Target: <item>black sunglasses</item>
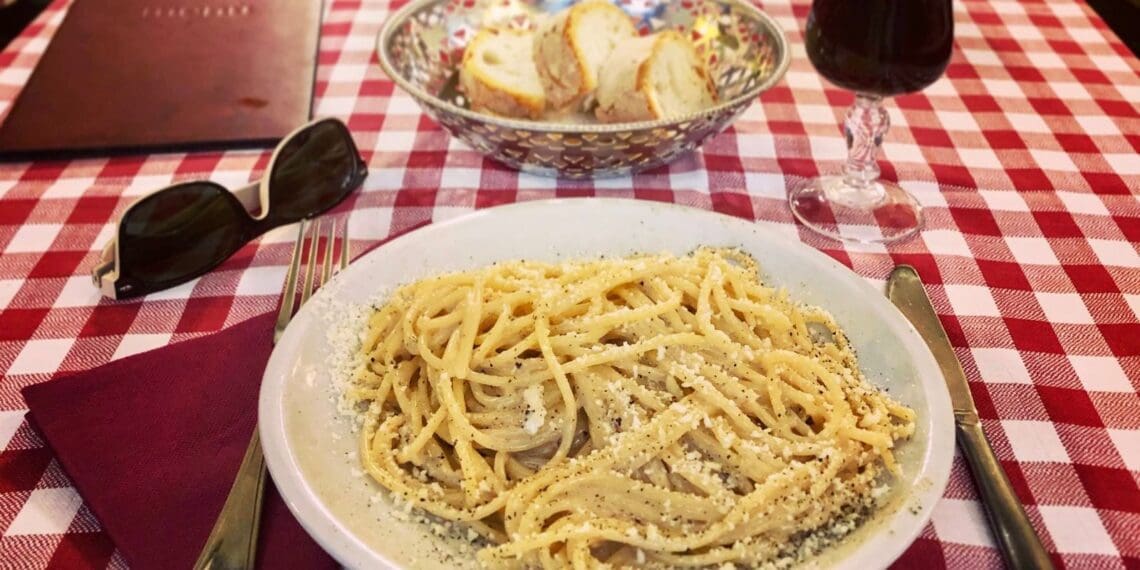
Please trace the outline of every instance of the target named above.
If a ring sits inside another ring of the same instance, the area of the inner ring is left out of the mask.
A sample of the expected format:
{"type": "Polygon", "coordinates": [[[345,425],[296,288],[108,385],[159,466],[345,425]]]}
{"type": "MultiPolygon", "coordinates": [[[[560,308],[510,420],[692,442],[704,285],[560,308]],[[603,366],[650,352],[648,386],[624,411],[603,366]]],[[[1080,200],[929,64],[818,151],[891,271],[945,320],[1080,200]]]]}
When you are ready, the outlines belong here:
{"type": "Polygon", "coordinates": [[[347,127],[338,119],[326,118],[309,123],[286,136],[273,153],[265,176],[259,181],[232,193],[217,183],[206,181],[180,183],[156,191],[136,201],[121,216],[115,237],[104,250],[101,260],[93,269],[94,282],[104,295],[116,299],[134,297],[176,286],[201,275],[216,267],[247,243],[270,229],[320,214],[336,205],[362,184],[368,172],[347,127]]]}

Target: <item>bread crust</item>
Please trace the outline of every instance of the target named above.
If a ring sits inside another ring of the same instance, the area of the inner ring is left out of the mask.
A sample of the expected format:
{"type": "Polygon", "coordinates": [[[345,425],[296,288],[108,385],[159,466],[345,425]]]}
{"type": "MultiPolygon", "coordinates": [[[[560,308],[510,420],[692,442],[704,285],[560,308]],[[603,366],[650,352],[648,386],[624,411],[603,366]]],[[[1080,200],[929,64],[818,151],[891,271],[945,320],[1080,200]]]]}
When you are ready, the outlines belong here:
{"type": "Polygon", "coordinates": [[[626,40],[618,45],[603,66],[596,95],[598,104],[595,114],[599,121],[607,123],[644,121],[668,118],[671,112],[661,101],[662,95],[653,83],[652,76],[656,66],[674,63],[666,61],[665,49],[671,45],[680,47],[686,61],[679,63],[692,73],[692,88],[700,91],[695,94],[696,98],[716,103],[715,84],[691,44],[679,32],[668,30],[657,34],[626,40]]]}
{"type": "MultiPolygon", "coordinates": [[[[509,117],[539,119],[546,109],[546,97],[538,83],[535,89],[527,89],[516,82],[509,82],[495,76],[480,59],[484,57],[484,51],[499,42],[517,40],[528,47],[533,45],[532,33],[526,31],[512,30],[485,29],[478,32],[466,48],[460,70],[460,85],[473,110],[509,117]]],[[[537,83],[537,73],[528,54],[522,54],[521,60],[510,64],[520,66],[518,72],[534,75],[537,83]]]]}
{"type": "Polygon", "coordinates": [[[598,66],[610,55],[606,45],[611,46],[628,37],[635,37],[636,30],[627,14],[606,0],[589,0],[575,5],[540,25],[535,35],[534,57],[537,70],[545,92],[548,104],[556,111],[577,105],[596,90],[598,78],[598,66]],[[588,29],[584,22],[594,16],[603,19],[616,28],[616,34],[611,38],[607,29],[588,29]],[[596,56],[591,53],[600,53],[601,57],[596,56]]]}

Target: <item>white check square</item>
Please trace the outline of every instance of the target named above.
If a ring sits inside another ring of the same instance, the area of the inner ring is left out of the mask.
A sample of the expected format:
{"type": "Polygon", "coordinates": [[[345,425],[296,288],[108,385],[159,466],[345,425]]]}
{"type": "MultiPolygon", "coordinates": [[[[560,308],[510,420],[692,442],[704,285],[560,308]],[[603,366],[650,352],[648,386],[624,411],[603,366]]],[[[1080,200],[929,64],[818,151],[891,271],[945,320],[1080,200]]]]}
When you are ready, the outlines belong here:
{"type": "Polygon", "coordinates": [[[1024,14],[1025,12],[1024,8],[1017,2],[993,2],[992,6],[995,12],[1001,14],[1024,14]]]}
{"type": "Polygon", "coordinates": [[[1120,131],[1113,120],[1106,116],[1100,116],[1080,115],[1074,117],[1075,119],[1085,132],[1090,135],[1119,135],[1120,131]]]}
{"type": "Polygon", "coordinates": [[[356,97],[324,97],[319,100],[316,114],[320,116],[347,116],[351,114],[357,101],[356,97]]]}
{"type": "Polygon", "coordinates": [[[769,158],[776,158],[775,138],[769,134],[742,133],[737,135],[737,147],[742,157],[769,158]]]}
{"type": "Polygon", "coordinates": [[[795,88],[799,88],[816,91],[822,91],[823,85],[819,74],[813,71],[788,71],[785,75],[785,80],[789,87],[795,88]]]}
{"type": "Polygon", "coordinates": [[[1140,430],[1106,429],[1108,435],[1121,455],[1126,468],[1132,471],[1140,471],[1140,430]]]}
{"type": "Polygon", "coordinates": [[[1005,241],[1016,261],[1021,264],[1059,265],[1059,261],[1047,240],[1043,238],[1031,237],[1004,237],[1005,241]]]}
{"type": "Polygon", "coordinates": [[[973,356],[982,380],[988,383],[1009,383],[1028,384],[1032,383],[1029,373],[1018,351],[1013,349],[995,348],[972,348],[971,352],[973,356]]]}
{"type": "Polygon", "coordinates": [[[76,340],[72,338],[65,339],[43,339],[29,340],[17,356],[7,371],[8,375],[25,374],[48,374],[56,372],[76,340]]]}
{"type": "Polygon", "coordinates": [[[1001,424],[1014,453],[1018,461],[1027,462],[1031,461],[1068,463],[1070,459],[1065,448],[1052,424],[1048,422],[1040,421],[1003,420],[1001,424]]]}
{"type": "Polygon", "coordinates": [[[136,354],[145,352],[165,346],[169,344],[172,334],[128,334],[123,337],[111,358],[112,361],[136,354]]]}
{"type": "Polygon", "coordinates": [[[13,410],[11,411],[0,411],[0,450],[6,449],[8,445],[18,430],[24,419],[26,412],[23,410],[13,410]]]}
{"type": "Polygon", "coordinates": [[[273,244],[294,244],[298,237],[298,223],[293,223],[271,229],[259,238],[259,245],[262,246],[273,244]]]}
{"type": "Polygon", "coordinates": [[[201,276],[185,283],[170,288],[153,293],[148,294],[146,298],[149,301],[186,300],[191,297],[197,284],[201,280],[201,276]]]}
{"type": "Polygon", "coordinates": [[[82,500],[74,488],[73,487],[54,488],[34,489],[22,508],[5,532],[5,536],[42,535],[65,534],[82,504],[82,500]]]}
{"type": "Polygon", "coordinates": [[[1136,175],[1140,174],[1140,155],[1133,153],[1105,153],[1102,156],[1118,174],[1127,175],[1136,175]]]}
{"type": "Polygon", "coordinates": [[[342,49],[343,52],[357,51],[358,52],[370,52],[376,48],[376,38],[371,34],[358,34],[347,37],[344,42],[342,49]]]}
{"type": "Polygon", "coordinates": [[[1130,393],[1135,390],[1120,363],[1116,357],[1083,355],[1068,355],[1069,360],[1082,385],[1087,391],[1100,392],[1130,393]]]}
{"type": "Polygon", "coordinates": [[[42,53],[45,51],[48,44],[48,39],[41,37],[35,37],[28,40],[20,50],[22,53],[42,53]]]}
{"type": "Polygon", "coordinates": [[[1028,149],[1031,155],[1040,167],[1044,170],[1054,170],[1070,172],[1080,172],[1080,170],[1074,163],[1067,152],[1035,149],[1028,149]]]}
{"type": "Polygon", "coordinates": [[[329,83],[345,83],[354,84],[358,82],[360,78],[365,77],[369,68],[368,64],[344,63],[336,63],[329,76],[329,83]]]}
{"type": "Polygon", "coordinates": [[[390,230],[392,218],[392,208],[364,208],[352,212],[350,217],[349,230],[351,239],[374,240],[380,240],[388,237],[390,230]]]}
{"type": "Polygon", "coordinates": [[[960,23],[956,22],[954,32],[956,37],[963,38],[967,37],[976,38],[984,37],[979,27],[971,23],[960,23]]]}
{"type": "Polygon", "coordinates": [[[1102,200],[1094,194],[1059,191],[1055,195],[1059,198],[1069,212],[1076,214],[1080,214],[1101,215],[1105,216],[1109,215],[1107,208],[1102,200]]]}
{"type": "Polygon", "coordinates": [[[1126,302],[1132,310],[1139,320],[1140,318],[1140,294],[1135,294],[1125,293],[1124,296],[1126,302]]]}
{"type": "Polygon", "coordinates": [[[841,138],[837,137],[820,137],[810,136],[808,139],[813,159],[817,161],[836,160],[836,161],[845,159],[847,155],[847,150],[845,141],[841,138]]]}
{"type": "Polygon", "coordinates": [[[1016,191],[1010,190],[1005,191],[983,190],[979,190],[978,192],[991,210],[1009,211],[1026,212],[1031,211],[1021,194],[1016,191]]]}
{"type": "Polygon", "coordinates": [[[169,174],[157,175],[148,175],[144,174],[133,177],[128,186],[124,190],[122,195],[125,197],[135,197],[142,196],[163,188],[172,184],[173,176],[169,174]]]}
{"type": "Polygon", "coordinates": [[[992,295],[987,287],[970,285],[945,285],[944,289],[956,314],[964,316],[985,316],[1000,317],[1001,313],[996,305],[992,295]]]}
{"type": "Polygon", "coordinates": [[[420,113],[421,109],[414,99],[407,95],[397,90],[389,99],[386,111],[387,115],[415,115],[420,113]]]}
{"type": "Polygon", "coordinates": [[[9,68],[0,71],[0,85],[20,86],[25,85],[31,74],[31,69],[9,68]]]}
{"type": "Polygon", "coordinates": [[[1024,99],[1024,94],[1016,82],[1012,80],[983,78],[981,81],[989,94],[995,97],[1019,98],[1024,99]]]}
{"type": "Polygon", "coordinates": [[[1103,265],[1136,268],[1140,268],[1140,255],[1137,250],[1130,242],[1098,239],[1088,239],[1089,243],[1096,255],[1103,265]]]}
{"type": "Polygon", "coordinates": [[[800,119],[806,124],[813,124],[832,125],[837,124],[832,107],[827,105],[805,104],[797,104],[796,109],[800,119]]]}
{"type": "Polygon", "coordinates": [[[1001,66],[1001,61],[997,54],[991,50],[962,49],[962,52],[968,61],[975,65],[984,65],[1001,66]]]}
{"type": "Polygon", "coordinates": [[[44,252],[49,250],[56,237],[62,229],[62,224],[26,224],[19,227],[4,252],[12,253],[44,252]]]}
{"type": "Polygon", "coordinates": [[[404,178],[406,173],[406,169],[401,167],[394,168],[390,167],[386,168],[381,167],[379,168],[370,168],[370,175],[365,179],[362,191],[367,192],[378,190],[398,190],[404,187],[404,178]]]}
{"type": "MultiPolygon", "coordinates": [[[[924,95],[929,96],[957,96],[958,92],[949,78],[944,75],[942,77],[923,90],[924,95]]],[[[894,114],[891,115],[892,124],[899,124],[894,122],[894,114]]],[[[895,106],[888,106],[889,113],[895,106]]]]}
{"type": "Polygon", "coordinates": [[[1081,84],[1073,82],[1050,82],[1049,85],[1053,90],[1057,97],[1064,100],[1091,100],[1092,96],[1081,84]]]}
{"type": "MultiPolygon", "coordinates": [[[[518,186],[519,190],[554,190],[557,188],[558,178],[525,173],[520,172],[518,176],[518,186]]],[[[612,184],[608,188],[615,188],[628,189],[632,187],[632,180],[627,176],[595,180],[595,188],[603,188],[597,183],[604,179],[612,184]],[[620,181],[620,185],[612,183],[615,181],[620,181]]],[[[445,176],[450,169],[444,169],[445,176]]],[[[441,187],[449,187],[441,182],[441,187]]]]}
{"type": "Polygon", "coordinates": [[[1037,507],[1053,541],[1061,553],[1082,553],[1111,555],[1116,556],[1118,552],[1095,509],[1081,507],[1042,505],[1037,507]]]}
{"type": "Polygon", "coordinates": [[[398,152],[405,153],[410,149],[415,147],[416,131],[388,130],[384,130],[379,133],[374,150],[384,152],[398,152]]]}
{"type": "Polygon", "coordinates": [[[0,280],[0,311],[6,308],[11,302],[23,284],[24,280],[0,280]]]}
{"type": "Polygon", "coordinates": [[[915,144],[885,142],[882,146],[884,156],[893,162],[900,163],[904,162],[915,163],[922,163],[926,160],[921,151],[920,147],[915,144]]]}
{"type": "Polygon", "coordinates": [[[1095,320],[1093,319],[1080,295],[1075,293],[1060,293],[1034,292],[1036,297],[1048,321],[1052,323],[1081,324],[1095,324],[1095,320]]]}
{"type": "Polygon", "coordinates": [[[785,199],[787,195],[783,174],[778,173],[758,172],[746,171],[744,174],[746,187],[749,195],[776,199],[781,200],[785,199]]]}
{"type": "Polygon", "coordinates": [[[936,503],[931,516],[931,521],[940,540],[948,542],[977,546],[993,547],[993,542],[988,530],[985,516],[979,504],[973,501],[944,498],[936,503]]]}
{"type": "Polygon", "coordinates": [[[949,131],[979,132],[981,129],[971,113],[964,112],[935,110],[935,112],[944,128],[949,131]]]}
{"type": "Polygon", "coordinates": [[[249,268],[242,272],[235,291],[235,295],[276,295],[282,293],[287,268],[283,266],[258,266],[249,268]]]}
{"type": "Polygon", "coordinates": [[[1048,3],[1047,6],[1051,8],[1055,15],[1062,17],[1082,16],[1083,13],[1079,5],[1074,3],[1048,3]]]}
{"type": "Polygon", "coordinates": [[[973,168],[1001,169],[1003,166],[999,158],[995,152],[988,148],[959,148],[957,151],[962,162],[966,166],[973,168]]]}
{"type": "Polygon", "coordinates": [[[1012,128],[1018,132],[1027,133],[1036,133],[1043,134],[1052,132],[1052,130],[1041,116],[1035,114],[1009,113],[1005,115],[1009,121],[1012,128]]]}
{"type": "Polygon", "coordinates": [[[1052,69],[1067,69],[1067,66],[1061,58],[1054,52],[1028,51],[1025,54],[1034,67],[1041,69],[1051,68],[1052,69]]]}
{"type": "MultiPolygon", "coordinates": [[[[904,181],[899,184],[914,196],[923,208],[945,208],[947,204],[945,197],[937,183],[921,181],[904,181]]],[[[942,239],[936,231],[924,232],[924,234],[936,234],[935,240],[942,239]]],[[[960,247],[957,243],[953,247],[960,247]]],[[[930,243],[928,240],[927,244],[929,247],[930,243]]]]}
{"type": "Polygon", "coordinates": [[[82,307],[92,307],[98,304],[101,298],[101,293],[92,283],[91,276],[74,276],[68,278],[53,304],[53,308],[82,307]]]}
{"type": "MultiPolygon", "coordinates": [[[[442,169],[441,173],[440,184],[440,188],[476,188],[480,186],[481,170],[477,168],[450,167],[442,169]]],[[[520,180],[526,175],[520,174],[520,180]]]]}
{"type": "Polygon", "coordinates": [[[1014,38],[1018,41],[1035,40],[1043,40],[1040,29],[1035,26],[1020,24],[1008,24],[1005,28],[1005,32],[1009,33],[1010,38],[1014,38]]]}
{"type": "Polygon", "coordinates": [[[1102,71],[1129,72],[1131,69],[1126,62],[1121,56],[1114,54],[1095,54],[1088,57],[1095,64],[1096,68],[1102,71]]]}
{"type": "Polygon", "coordinates": [[[47,190],[43,194],[43,198],[75,198],[80,196],[95,184],[95,179],[90,177],[83,177],[81,178],[62,178],[51,183],[47,190]]]}
{"type": "Polygon", "coordinates": [[[963,236],[960,232],[952,230],[930,230],[922,233],[922,237],[926,244],[927,249],[933,254],[940,255],[957,255],[971,257],[972,253],[963,236]]]}

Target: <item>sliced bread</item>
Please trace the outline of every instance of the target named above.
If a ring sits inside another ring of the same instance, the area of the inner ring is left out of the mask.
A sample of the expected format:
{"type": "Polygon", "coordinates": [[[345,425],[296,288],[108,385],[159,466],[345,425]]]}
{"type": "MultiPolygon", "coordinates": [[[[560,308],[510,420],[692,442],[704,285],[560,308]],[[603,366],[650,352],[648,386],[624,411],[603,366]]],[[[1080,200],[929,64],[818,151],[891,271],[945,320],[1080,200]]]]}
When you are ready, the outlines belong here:
{"type": "Polygon", "coordinates": [[[600,67],[617,44],[626,39],[636,37],[636,30],[630,17],[619,8],[605,0],[588,0],[563,11],[540,25],[535,35],[534,61],[549,104],[555,110],[565,109],[581,102],[595,90],[600,67]]]}
{"type": "Polygon", "coordinates": [[[467,46],[460,70],[460,84],[473,110],[510,117],[538,119],[546,108],[546,98],[533,59],[534,38],[532,32],[512,30],[485,29],[479,31],[467,46]]]}
{"type": "Polygon", "coordinates": [[[597,105],[595,115],[600,121],[608,123],[653,120],[680,116],[713,106],[717,100],[716,90],[706,66],[689,41],[679,33],[671,30],[648,36],[628,39],[618,44],[602,66],[596,93],[597,105]]]}

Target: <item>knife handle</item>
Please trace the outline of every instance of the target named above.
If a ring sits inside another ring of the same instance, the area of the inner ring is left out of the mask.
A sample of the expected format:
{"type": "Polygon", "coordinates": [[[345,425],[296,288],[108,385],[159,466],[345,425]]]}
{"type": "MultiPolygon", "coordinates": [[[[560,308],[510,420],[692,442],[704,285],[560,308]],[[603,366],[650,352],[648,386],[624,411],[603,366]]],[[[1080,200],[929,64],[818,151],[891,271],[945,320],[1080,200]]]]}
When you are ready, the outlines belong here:
{"type": "Polygon", "coordinates": [[[1052,561],[1035,532],[1002,467],[987,440],[980,424],[976,422],[966,422],[958,421],[956,425],[959,444],[963,451],[970,469],[999,548],[1007,567],[1015,569],[1053,569],[1052,561]]]}

